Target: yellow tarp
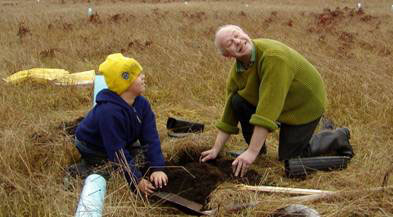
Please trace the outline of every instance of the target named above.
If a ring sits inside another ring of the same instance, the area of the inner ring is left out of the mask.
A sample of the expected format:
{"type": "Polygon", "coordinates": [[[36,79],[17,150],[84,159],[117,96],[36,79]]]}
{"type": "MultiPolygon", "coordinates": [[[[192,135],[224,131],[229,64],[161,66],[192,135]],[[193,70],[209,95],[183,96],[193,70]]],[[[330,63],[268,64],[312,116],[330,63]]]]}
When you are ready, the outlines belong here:
{"type": "Polygon", "coordinates": [[[39,68],[32,68],[32,69],[20,71],[13,74],[4,79],[2,79],[8,83],[16,84],[24,81],[29,79],[36,82],[45,83],[52,80],[55,84],[64,85],[70,85],[93,84],[95,76],[95,71],[93,70],[75,73],[70,73],[63,69],[39,68]]]}
{"type": "Polygon", "coordinates": [[[75,85],[92,84],[94,83],[95,75],[95,71],[93,70],[88,70],[90,71],[86,71],[77,73],[67,74],[62,77],[63,78],[56,79],[55,83],[61,85],[75,85]]]}

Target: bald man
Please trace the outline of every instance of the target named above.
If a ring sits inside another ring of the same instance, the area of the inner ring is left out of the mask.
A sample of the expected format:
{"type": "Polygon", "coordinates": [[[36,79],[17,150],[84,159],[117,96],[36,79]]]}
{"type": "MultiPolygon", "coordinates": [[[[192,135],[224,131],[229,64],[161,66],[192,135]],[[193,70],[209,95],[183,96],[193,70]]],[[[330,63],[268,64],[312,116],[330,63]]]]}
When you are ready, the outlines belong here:
{"type": "Polygon", "coordinates": [[[324,84],[319,73],[312,64],[296,51],[281,42],[268,39],[258,39],[252,40],[239,26],[231,25],[225,25],[218,29],[215,36],[215,44],[222,55],[235,60],[228,79],[226,92],[227,98],[222,118],[216,125],[219,131],[212,149],[201,152],[200,161],[205,162],[216,158],[218,154],[231,135],[239,132],[238,123],[240,122],[243,136],[249,147],[233,161],[232,166],[235,176],[244,176],[250,166],[255,160],[259,153],[266,153],[265,142],[267,135],[280,127],[279,146],[278,152],[279,160],[285,160],[297,157],[308,157],[331,153],[337,155],[353,157],[354,153],[349,141],[350,135],[349,128],[339,128],[335,130],[323,131],[318,134],[313,135],[321,117],[325,111],[327,102],[324,84]]]}

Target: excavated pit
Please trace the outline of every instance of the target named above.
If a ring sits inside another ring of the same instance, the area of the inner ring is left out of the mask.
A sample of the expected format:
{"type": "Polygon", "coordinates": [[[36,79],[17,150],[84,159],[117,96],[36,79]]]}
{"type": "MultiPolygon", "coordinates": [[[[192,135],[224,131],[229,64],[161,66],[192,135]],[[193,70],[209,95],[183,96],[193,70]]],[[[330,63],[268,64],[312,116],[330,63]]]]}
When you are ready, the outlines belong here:
{"type": "Polygon", "coordinates": [[[180,156],[174,161],[167,162],[168,167],[165,171],[169,178],[168,185],[162,188],[161,191],[176,194],[182,197],[206,206],[209,201],[209,194],[220,184],[224,182],[239,183],[254,185],[258,184],[260,180],[260,176],[255,170],[249,170],[245,176],[241,178],[233,175],[231,166],[233,159],[218,159],[205,163],[199,163],[199,153],[192,154],[185,152],[178,154],[180,156]]]}

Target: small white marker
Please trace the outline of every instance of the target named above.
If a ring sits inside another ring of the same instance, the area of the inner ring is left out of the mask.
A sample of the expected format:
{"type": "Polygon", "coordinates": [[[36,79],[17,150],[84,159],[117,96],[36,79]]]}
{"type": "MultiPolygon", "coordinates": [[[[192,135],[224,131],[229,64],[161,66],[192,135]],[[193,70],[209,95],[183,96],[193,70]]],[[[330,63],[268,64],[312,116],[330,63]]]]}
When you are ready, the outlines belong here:
{"type": "Polygon", "coordinates": [[[246,4],[245,7],[248,7],[250,5],[246,4]]]}
{"type": "Polygon", "coordinates": [[[92,16],[93,15],[93,11],[91,7],[89,7],[88,10],[88,16],[92,16]]]}
{"type": "Polygon", "coordinates": [[[189,3],[186,1],[183,3],[187,5],[189,3]]]}
{"type": "Polygon", "coordinates": [[[362,8],[362,5],[359,1],[357,5],[358,9],[362,8]]]}

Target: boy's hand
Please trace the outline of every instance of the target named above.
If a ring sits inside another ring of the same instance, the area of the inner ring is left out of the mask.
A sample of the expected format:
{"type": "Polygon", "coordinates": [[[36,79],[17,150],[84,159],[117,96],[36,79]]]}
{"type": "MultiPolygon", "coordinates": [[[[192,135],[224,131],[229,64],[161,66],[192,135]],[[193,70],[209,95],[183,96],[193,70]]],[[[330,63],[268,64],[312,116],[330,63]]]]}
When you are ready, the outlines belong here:
{"type": "Polygon", "coordinates": [[[154,184],[156,188],[162,188],[162,186],[166,186],[168,181],[168,178],[166,174],[162,171],[156,171],[152,173],[150,177],[150,181],[154,184]]]}
{"type": "Polygon", "coordinates": [[[150,181],[147,180],[143,178],[139,181],[138,185],[138,189],[146,196],[147,196],[153,193],[155,189],[155,188],[150,181]]]}

